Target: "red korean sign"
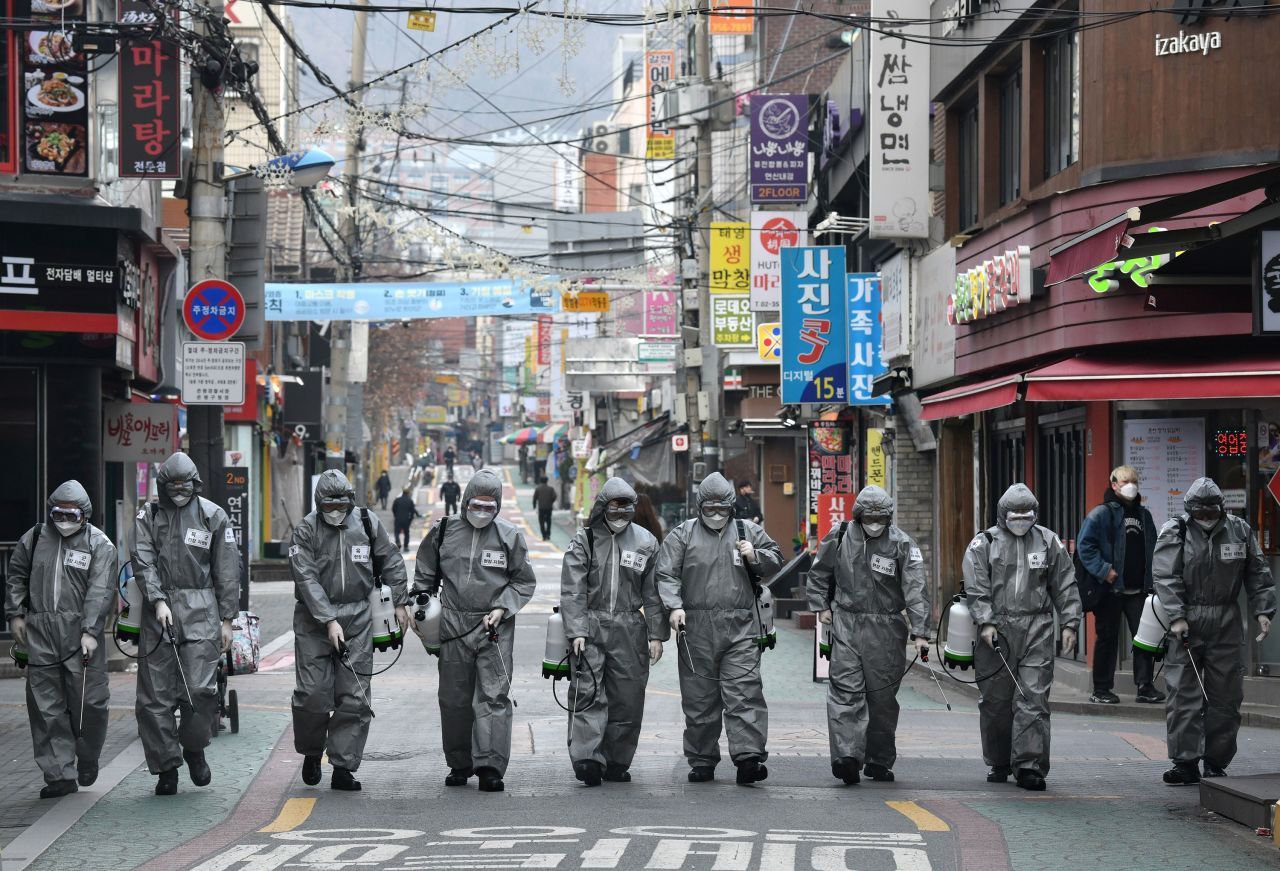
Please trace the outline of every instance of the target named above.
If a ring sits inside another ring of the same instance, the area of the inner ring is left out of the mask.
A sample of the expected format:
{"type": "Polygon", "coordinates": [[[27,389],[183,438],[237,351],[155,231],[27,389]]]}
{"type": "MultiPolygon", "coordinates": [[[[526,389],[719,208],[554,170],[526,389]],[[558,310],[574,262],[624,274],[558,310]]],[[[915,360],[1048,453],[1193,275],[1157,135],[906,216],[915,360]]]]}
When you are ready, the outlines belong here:
{"type": "MultiPolygon", "coordinates": [[[[121,42],[119,55],[119,176],[125,178],[181,178],[181,48],[168,40],[140,38],[121,42]]],[[[119,0],[119,19],[122,24],[154,25],[154,15],[146,4],[137,0],[119,0]]]]}
{"type": "Polygon", "coordinates": [[[551,347],[552,317],[544,315],[537,316],[536,327],[537,351],[537,366],[542,367],[551,366],[551,347]]]}
{"type": "Polygon", "coordinates": [[[837,527],[840,523],[853,519],[853,508],[856,497],[854,493],[820,493],[817,502],[818,507],[817,536],[818,541],[824,539],[831,529],[837,527]]]}
{"type": "Polygon", "coordinates": [[[812,547],[816,547],[821,535],[824,521],[830,529],[832,506],[831,497],[848,496],[851,513],[857,473],[853,457],[857,456],[854,431],[849,420],[811,421],[808,431],[808,490],[809,530],[812,547]],[[823,507],[824,496],[828,500],[825,521],[823,507]]]}

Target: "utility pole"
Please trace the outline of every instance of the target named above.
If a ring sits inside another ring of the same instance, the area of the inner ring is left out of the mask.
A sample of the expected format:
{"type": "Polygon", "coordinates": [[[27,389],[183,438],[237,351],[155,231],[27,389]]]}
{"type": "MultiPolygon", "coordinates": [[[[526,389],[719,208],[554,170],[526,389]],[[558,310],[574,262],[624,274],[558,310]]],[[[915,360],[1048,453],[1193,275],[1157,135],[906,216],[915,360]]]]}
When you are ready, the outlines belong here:
{"type": "MultiPolygon", "coordinates": [[[[193,102],[193,168],[189,199],[191,285],[207,279],[224,279],[226,267],[226,199],[223,178],[223,142],[225,119],[221,83],[211,89],[203,82],[200,73],[191,75],[193,102]]],[[[221,504],[224,449],[223,430],[223,408],[219,405],[201,405],[188,408],[188,436],[190,453],[203,479],[206,497],[221,504]]],[[[204,0],[204,5],[215,15],[221,15],[222,7],[204,0]]],[[[210,28],[203,21],[199,26],[204,35],[209,35],[210,28]]]]}
{"type": "MultiPolygon", "coordinates": [[[[345,471],[348,400],[349,359],[351,344],[351,323],[343,321],[334,321],[331,330],[331,352],[329,386],[326,399],[324,433],[325,438],[326,468],[345,471]]],[[[349,282],[359,282],[361,271],[357,214],[360,153],[363,142],[363,125],[358,123],[348,131],[345,160],[348,206],[341,225],[341,235],[348,260],[344,278],[349,282]]],[[[363,90],[368,11],[360,8],[354,15],[350,81],[349,86],[354,100],[363,105],[363,90]]],[[[367,0],[358,0],[361,6],[367,5],[367,0]]]]}
{"type": "MultiPolygon", "coordinates": [[[[712,113],[708,110],[698,125],[697,141],[695,216],[697,220],[695,239],[698,266],[699,342],[702,352],[699,389],[707,398],[705,410],[698,396],[696,417],[701,429],[701,455],[708,474],[720,470],[718,431],[720,420],[720,394],[722,385],[719,349],[714,344],[712,305],[710,291],[710,225],[713,213],[712,113]]],[[[711,60],[710,12],[708,0],[700,0],[696,28],[696,76],[703,93],[711,100],[711,60]]]]}

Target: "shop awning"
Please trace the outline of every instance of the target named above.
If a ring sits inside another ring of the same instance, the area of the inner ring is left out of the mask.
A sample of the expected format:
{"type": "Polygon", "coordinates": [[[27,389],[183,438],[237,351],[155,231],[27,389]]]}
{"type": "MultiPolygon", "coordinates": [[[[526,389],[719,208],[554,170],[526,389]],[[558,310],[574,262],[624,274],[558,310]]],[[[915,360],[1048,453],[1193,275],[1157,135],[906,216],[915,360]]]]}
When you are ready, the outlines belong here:
{"type": "Polygon", "coordinates": [[[1014,374],[952,389],[921,399],[923,409],[921,420],[937,420],[949,417],[956,417],[989,410],[1012,404],[1017,398],[1018,390],[1023,374],[1014,374]]]}
{"type": "Polygon", "coordinates": [[[1202,227],[1191,227],[1156,233],[1129,234],[1130,227],[1175,219],[1280,182],[1280,168],[1273,167],[1266,170],[1126,209],[1123,214],[1072,238],[1050,250],[1050,262],[1046,285],[1051,286],[1068,280],[1116,259],[1123,247],[1125,260],[1191,250],[1248,231],[1280,218],[1280,204],[1266,203],[1231,220],[1202,227]]]}
{"type": "Polygon", "coordinates": [[[1268,397],[1280,396],[1280,354],[1231,357],[1222,356],[1174,361],[1113,359],[1099,356],[1080,356],[1043,367],[1026,374],[1026,400],[1031,401],[1055,401],[1070,402],[1122,400],[1208,399],[1268,397]]]}

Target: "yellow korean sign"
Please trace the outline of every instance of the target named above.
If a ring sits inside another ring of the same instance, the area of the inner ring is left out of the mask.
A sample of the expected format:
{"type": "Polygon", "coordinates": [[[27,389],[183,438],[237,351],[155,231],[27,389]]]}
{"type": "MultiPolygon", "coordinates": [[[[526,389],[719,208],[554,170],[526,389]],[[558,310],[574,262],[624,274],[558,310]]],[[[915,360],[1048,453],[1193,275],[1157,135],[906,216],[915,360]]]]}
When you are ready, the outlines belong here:
{"type": "Polygon", "coordinates": [[[425,406],[419,413],[417,417],[417,422],[424,425],[443,424],[447,423],[447,409],[443,406],[425,406]]]}
{"type": "Polygon", "coordinates": [[[561,311],[566,312],[607,312],[610,307],[608,292],[581,292],[576,294],[564,293],[561,299],[561,311]]]}
{"type": "Polygon", "coordinates": [[[436,25],[436,13],[432,11],[418,10],[409,13],[408,24],[409,29],[430,32],[434,32],[436,25]]]}
{"type": "MultiPolygon", "coordinates": [[[[715,222],[710,225],[710,294],[750,294],[750,224],[745,222],[715,222]]],[[[753,336],[745,344],[751,344],[755,341],[753,336]]]]}
{"type": "Polygon", "coordinates": [[[865,452],[866,484],[878,486],[887,490],[887,468],[886,459],[882,447],[883,431],[876,428],[867,428],[865,438],[865,452]]]}
{"type": "Polygon", "coordinates": [[[674,50],[646,50],[645,56],[646,118],[647,131],[646,146],[646,158],[652,160],[670,160],[675,158],[675,144],[674,131],[670,126],[662,100],[662,95],[674,78],[674,50]]]}

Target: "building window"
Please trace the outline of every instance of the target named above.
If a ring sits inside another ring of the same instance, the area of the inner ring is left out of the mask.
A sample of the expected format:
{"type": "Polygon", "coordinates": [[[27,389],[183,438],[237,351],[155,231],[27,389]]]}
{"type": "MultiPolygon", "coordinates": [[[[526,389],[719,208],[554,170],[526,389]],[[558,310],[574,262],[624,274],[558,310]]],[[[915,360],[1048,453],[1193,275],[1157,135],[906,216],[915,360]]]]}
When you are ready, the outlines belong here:
{"type": "Polygon", "coordinates": [[[957,147],[959,187],[958,191],[959,221],[959,229],[964,230],[978,223],[978,180],[979,164],[978,107],[976,103],[960,111],[959,118],[957,147]]]}
{"type": "Polygon", "coordinates": [[[624,155],[632,155],[632,131],[629,126],[625,126],[618,131],[619,148],[619,152],[624,155]]]}
{"type": "Polygon", "coordinates": [[[1055,36],[1046,42],[1044,59],[1045,167],[1046,177],[1053,176],[1076,161],[1079,155],[1080,65],[1078,32],[1055,36]]]}
{"type": "Polygon", "coordinates": [[[1003,206],[1021,196],[1020,178],[1021,158],[1021,69],[1008,74],[1001,83],[1000,90],[1000,202],[1003,206]]]}

